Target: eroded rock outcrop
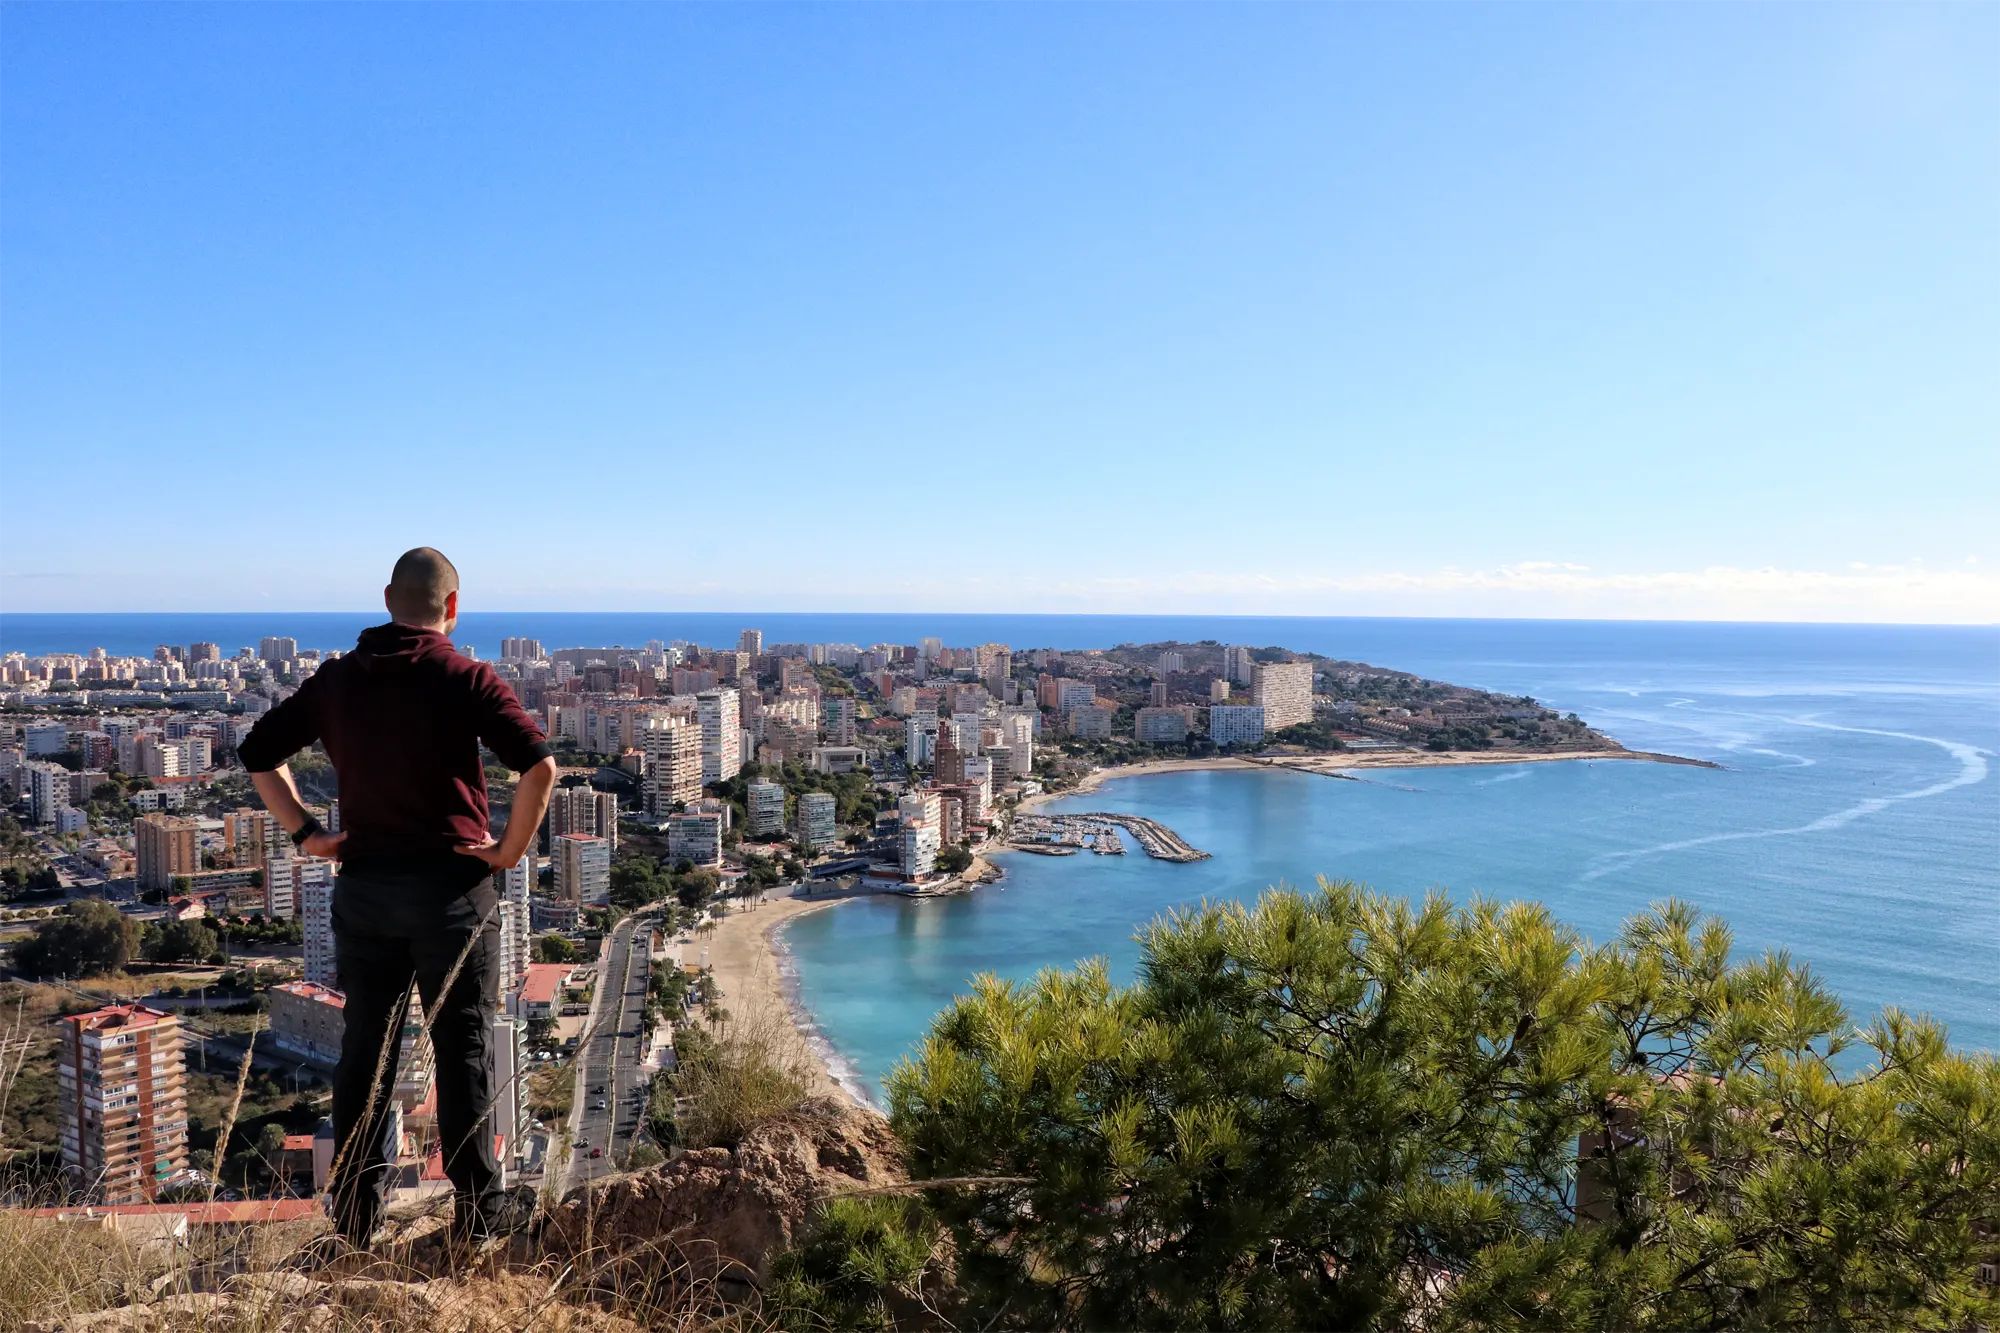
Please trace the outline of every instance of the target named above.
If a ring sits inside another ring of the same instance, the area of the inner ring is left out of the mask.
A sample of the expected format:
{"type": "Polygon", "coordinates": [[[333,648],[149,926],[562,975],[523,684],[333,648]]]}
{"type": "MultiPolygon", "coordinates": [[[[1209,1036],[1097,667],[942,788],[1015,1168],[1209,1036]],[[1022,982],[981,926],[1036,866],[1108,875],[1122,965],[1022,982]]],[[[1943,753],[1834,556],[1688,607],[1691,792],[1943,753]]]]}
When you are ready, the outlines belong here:
{"type": "Polygon", "coordinates": [[[735,1149],[716,1148],[693,1150],[657,1168],[612,1178],[568,1199],[543,1223],[541,1253],[601,1266],[610,1260],[628,1274],[638,1264],[682,1280],[763,1283],[771,1259],[791,1245],[816,1204],[833,1194],[904,1181],[897,1141],[881,1116],[826,1099],[815,1099],[751,1131],[735,1149]]]}

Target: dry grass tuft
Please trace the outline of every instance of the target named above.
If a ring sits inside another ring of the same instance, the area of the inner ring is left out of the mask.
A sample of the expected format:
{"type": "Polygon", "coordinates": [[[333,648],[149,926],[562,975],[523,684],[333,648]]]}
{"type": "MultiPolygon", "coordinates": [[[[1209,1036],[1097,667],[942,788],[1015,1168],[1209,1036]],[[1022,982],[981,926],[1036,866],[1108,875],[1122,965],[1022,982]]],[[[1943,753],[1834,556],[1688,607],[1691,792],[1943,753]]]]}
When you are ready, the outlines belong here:
{"type": "Polygon", "coordinates": [[[471,1257],[447,1251],[435,1219],[420,1219],[408,1235],[343,1263],[338,1270],[306,1275],[287,1270],[285,1262],[321,1223],[258,1228],[191,1247],[170,1248],[105,1226],[39,1220],[21,1212],[0,1212],[0,1328],[31,1333],[429,1333],[515,1333],[769,1333],[780,1325],[761,1310],[754,1287],[731,1279],[695,1278],[671,1249],[585,1253],[563,1262],[537,1259],[524,1241],[510,1251],[471,1257]]]}
{"type": "Polygon", "coordinates": [[[719,1146],[734,1148],[753,1127],[791,1111],[809,1097],[814,1072],[809,1057],[788,1021],[774,1014],[704,1026],[688,1025],[682,1029],[689,1039],[677,1044],[679,1064],[675,1082],[678,1129],[682,1145],[688,1148],[719,1146]]]}

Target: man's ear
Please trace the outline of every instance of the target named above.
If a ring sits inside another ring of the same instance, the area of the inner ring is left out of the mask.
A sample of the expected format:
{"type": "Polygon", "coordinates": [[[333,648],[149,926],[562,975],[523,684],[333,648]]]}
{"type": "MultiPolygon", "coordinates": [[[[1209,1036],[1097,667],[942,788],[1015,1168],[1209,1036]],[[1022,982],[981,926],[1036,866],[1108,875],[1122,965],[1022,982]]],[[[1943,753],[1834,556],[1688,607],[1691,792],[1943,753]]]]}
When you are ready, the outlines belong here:
{"type": "Polygon", "coordinates": [[[392,588],[385,585],[383,592],[383,599],[385,608],[391,612],[391,619],[394,620],[392,596],[392,588]]]}
{"type": "Polygon", "coordinates": [[[459,595],[458,590],[455,589],[447,594],[444,610],[444,617],[448,622],[456,620],[458,613],[458,601],[459,595]]]}

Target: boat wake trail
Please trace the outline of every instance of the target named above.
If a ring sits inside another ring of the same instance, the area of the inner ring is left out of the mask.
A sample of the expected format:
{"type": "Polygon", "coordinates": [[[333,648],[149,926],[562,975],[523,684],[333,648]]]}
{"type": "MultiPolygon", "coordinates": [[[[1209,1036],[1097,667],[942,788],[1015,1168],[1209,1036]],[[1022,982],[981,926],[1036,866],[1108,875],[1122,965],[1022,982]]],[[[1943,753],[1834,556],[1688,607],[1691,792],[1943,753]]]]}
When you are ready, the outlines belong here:
{"type": "Polygon", "coordinates": [[[1866,799],[1805,824],[1792,827],[1719,833],[1659,844],[1651,847],[1601,855],[1580,877],[1580,881],[1591,881],[1649,857],[1717,843],[1771,838],[1830,831],[1903,802],[1924,799],[1985,780],[1989,774],[1988,753],[1975,745],[1901,732],[1838,725],[1805,718],[1777,719],[1796,726],[1920,742],[1940,747],[1959,761],[1959,773],[1948,779],[1914,791],[1866,799]]]}

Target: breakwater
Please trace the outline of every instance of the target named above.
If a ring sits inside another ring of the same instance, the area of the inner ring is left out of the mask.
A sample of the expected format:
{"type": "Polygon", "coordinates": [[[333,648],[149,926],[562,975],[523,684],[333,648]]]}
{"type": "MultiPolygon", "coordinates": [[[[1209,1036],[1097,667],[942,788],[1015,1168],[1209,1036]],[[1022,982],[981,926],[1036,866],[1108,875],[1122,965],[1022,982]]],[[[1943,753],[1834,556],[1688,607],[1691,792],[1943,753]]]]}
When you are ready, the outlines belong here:
{"type": "Polygon", "coordinates": [[[1211,854],[1193,847],[1166,825],[1144,816],[1112,812],[1088,812],[1073,814],[1019,816],[1009,835],[1009,845],[1032,851],[1061,855],[1085,848],[1104,854],[1123,854],[1113,829],[1122,829],[1131,835],[1151,858],[1176,862],[1193,862],[1208,859],[1211,854]]]}

